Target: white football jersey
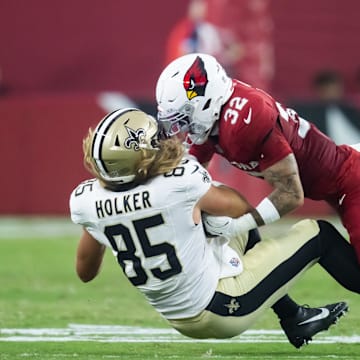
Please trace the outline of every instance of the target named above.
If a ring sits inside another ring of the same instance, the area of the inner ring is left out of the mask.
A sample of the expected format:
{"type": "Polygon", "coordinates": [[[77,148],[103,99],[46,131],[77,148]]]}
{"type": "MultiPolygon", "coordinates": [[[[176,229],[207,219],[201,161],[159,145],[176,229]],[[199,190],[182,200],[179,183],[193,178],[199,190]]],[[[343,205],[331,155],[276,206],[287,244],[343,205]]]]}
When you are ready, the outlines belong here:
{"type": "Polygon", "coordinates": [[[167,319],[189,318],[196,315],[204,309],[211,300],[224,267],[223,252],[232,265],[234,253],[228,254],[229,247],[213,240],[206,239],[202,225],[195,225],[192,218],[194,205],[208,190],[211,184],[211,178],[208,172],[196,161],[190,158],[184,158],[180,165],[170,172],[152,179],[148,183],[123,192],[113,192],[103,188],[98,181],[94,179],[83,182],[72,192],[70,200],[71,219],[74,223],[81,224],[99,242],[111,248],[128,279],[145,295],[150,304],[167,319]]]}

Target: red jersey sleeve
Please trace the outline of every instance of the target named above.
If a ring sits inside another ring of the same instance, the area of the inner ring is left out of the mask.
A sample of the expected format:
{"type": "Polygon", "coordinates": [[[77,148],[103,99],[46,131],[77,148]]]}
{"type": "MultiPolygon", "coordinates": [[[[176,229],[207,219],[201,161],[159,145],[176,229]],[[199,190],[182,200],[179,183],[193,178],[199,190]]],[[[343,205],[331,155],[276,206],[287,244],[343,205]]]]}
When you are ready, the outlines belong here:
{"type": "Polygon", "coordinates": [[[274,126],[266,137],[263,141],[261,148],[261,152],[260,156],[259,165],[260,170],[262,171],[268,168],[284,158],[288,155],[292,153],[291,147],[278,126],[274,126]]]}
{"type": "Polygon", "coordinates": [[[255,171],[262,171],[271,166],[285,157],[292,152],[291,148],[279,125],[278,118],[279,114],[274,101],[269,95],[257,89],[244,87],[237,90],[232,98],[235,100],[230,100],[226,106],[223,113],[223,120],[220,130],[220,146],[224,150],[225,156],[229,161],[238,163],[242,169],[251,169],[255,171]],[[227,114],[234,113],[234,104],[236,104],[236,99],[244,99],[248,100],[245,106],[240,110],[238,110],[237,121],[232,124],[227,118],[227,114]]]}
{"type": "Polygon", "coordinates": [[[291,147],[280,128],[278,119],[279,113],[273,100],[272,97],[262,96],[262,101],[257,100],[257,113],[256,115],[257,119],[256,123],[259,128],[262,128],[262,131],[258,130],[260,135],[256,141],[258,145],[259,152],[259,168],[261,172],[284,158],[292,152],[291,147]]]}

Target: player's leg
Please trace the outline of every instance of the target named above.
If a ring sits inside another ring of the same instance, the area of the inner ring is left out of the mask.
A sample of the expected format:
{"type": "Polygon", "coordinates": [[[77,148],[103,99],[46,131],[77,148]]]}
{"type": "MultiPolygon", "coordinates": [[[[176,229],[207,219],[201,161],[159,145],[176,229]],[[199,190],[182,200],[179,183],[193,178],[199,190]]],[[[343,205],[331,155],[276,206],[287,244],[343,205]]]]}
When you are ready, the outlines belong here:
{"type": "MultiPolygon", "coordinates": [[[[318,221],[320,231],[317,237],[318,254],[320,255],[319,264],[336,280],[344,287],[349,290],[356,293],[360,293],[360,266],[358,265],[355,252],[353,248],[335,228],[329,223],[325,221],[318,221]]],[[[343,302],[322,307],[329,310],[329,316],[321,319],[320,321],[311,321],[302,319],[306,317],[310,318],[323,313],[323,309],[300,308],[295,316],[289,317],[281,320],[281,324],[288,336],[290,341],[296,346],[296,344],[301,344],[303,339],[311,338],[316,333],[329,327],[338,315],[340,316],[347,307],[343,302]],[[299,323],[304,323],[304,325],[298,326],[299,323]]]]}
{"type": "MultiPolygon", "coordinates": [[[[328,321],[318,320],[320,321],[308,321],[318,314],[322,313],[322,309],[327,306],[336,309],[337,304],[326,305],[321,307],[316,307],[302,306],[298,304],[287,294],[286,294],[271,307],[277,316],[282,327],[289,340],[294,346],[299,347],[305,343],[315,335],[320,332],[329,329],[328,321]],[[298,326],[299,323],[304,325],[298,326]]],[[[261,239],[258,229],[250,230],[248,237],[248,241],[245,248],[245,253],[256,245],[261,239]]],[[[231,244],[235,249],[237,244],[242,244],[235,250],[240,250],[244,247],[243,240],[239,241],[239,237],[235,237],[231,244]]]]}
{"type": "MultiPolygon", "coordinates": [[[[360,269],[354,249],[336,229],[336,228],[326,221],[318,221],[320,232],[318,237],[321,256],[318,263],[339,283],[344,287],[349,290],[356,293],[360,293],[360,269]]],[[[301,307],[295,316],[283,319],[280,322],[290,341],[294,346],[298,347],[320,331],[325,330],[332,324],[335,318],[342,315],[347,309],[347,304],[340,302],[340,303],[332,304],[319,308],[310,309],[312,308],[301,307]],[[309,321],[313,317],[321,318],[319,320],[309,321]],[[329,316],[323,316],[328,310],[329,316]],[[303,320],[305,316],[308,320],[303,320]]]]}
{"type": "Polygon", "coordinates": [[[348,290],[356,293],[360,293],[360,267],[354,247],[350,245],[334,226],[329,223],[330,222],[320,220],[318,222],[321,231],[319,235],[321,248],[320,251],[322,255],[319,260],[319,264],[339,283],[348,290]]]}
{"type": "MultiPolygon", "coordinates": [[[[319,227],[315,221],[306,220],[295,225],[288,235],[271,240],[264,240],[259,243],[242,257],[244,270],[238,277],[220,280],[216,295],[207,310],[226,318],[229,324],[221,320],[223,327],[218,323],[216,329],[223,336],[235,336],[237,331],[242,331],[253,324],[264,311],[275,303],[287,293],[290,287],[301,275],[305,271],[321,258],[320,246],[319,227]]],[[[327,328],[337,320],[347,309],[347,305],[342,302],[332,304],[320,309],[311,309],[306,315],[308,320],[302,327],[303,317],[303,311],[292,317],[282,319],[288,327],[284,329],[290,341],[294,346],[299,347],[310,339],[316,333],[327,328]],[[323,315],[320,320],[310,319],[319,314],[323,315]]]]}
{"type": "MultiPolygon", "coordinates": [[[[305,308],[305,310],[301,311],[299,310],[303,307],[296,303],[289,295],[286,295],[283,297],[272,306],[272,308],[276,315],[278,316],[279,320],[293,316],[301,312],[304,316],[304,320],[306,320],[306,312],[309,312],[309,308],[305,308]]],[[[246,243],[245,254],[249,250],[255,246],[255,244],[261,241],[261,237],[260,233],[258,229],[254,229],[249,231],[247,245],[246,243]]]]}
{"type": "MultiPolygon", "coordinates": [[[[328,222],[319,220],[318,223],[320,228],[320,232],[317,238],[319,239],[319,252],[321,256],[319,260],[319,264],[340,284],[345,288],[356,293],[360,293],[360,268],[354,248],[349,243],[337,230],[335,227],[328,222]]],[[[281,325],[285,331],[291,343],[295,346],[301,345],[303,339],[306,343],[307,340],[320,331],[327,329],[333,323],[333,319],[342,315],[347,309],[346,303],[340,302],[341,303],[331,304],[318,309],[313,309],[301,308],[296,316],[291,318],[281,320],[281,325]],[[319,320],[310,322],[301,320],[303,310],[309,315],[320,317],[329,312],[329,316],[323,318],[319,320]]]]}
{"type": "MultiPolygon", "coordinates": [[[[340,216],[341,220],[349,235],[351,245],[353,246],[357,255],[358,262],[360,265],[360,224],[359,220],[360,208],[360,152],[354,151],[347,162],[346,169],[344,169],[341,178],[341,182],[339,179],[339,184],[338,195],[328,199],[329,203],[336,209],[340,216]]],[[[358,147],[359,143],[355,145],[358,147]]]]}
{"type": "Polygon", "coordinates": [[[253,325],[260,315],[286,294],[290,286],[300,275],[305,270],[318,260],[317,253],[312,246],[312,255],[310,259],[299,256],[295,256],[304,245],[319,232],[319,228],[310,222],[313,230],[300,234],[302,241],[295,241],[291,238],[282,241],[270,240],[258,242],[252,249],[248,249],[244,255],[248,239],[246,235],[234,235],[230,245],[242,258],[244,269],[240,275],[219,280],[217,291],[207,309],[197,316],[189,319],[170,320],[171,325],[180,332],[185,335],[196,338],[223,338],[232,337],[241,333],[253,325]],[[287,266],[294,267],[293,271],[288,271],[287,266]]]}
{"type": "MultiPolygon", "coordinates": [[[[343,224],[349,234],[350,242],[354,249],[357,256],[358,262],[360,265],[360,224],[359,220],[360,208],[360,188],[358,192],[345,194],[344,198],[343,198],[341,203],[336,207],[339,213],[343,224]]],[[[359,183],[360,181],[360,175],[359,177],[359,183]]]]}
{"type": "MultiPolygon", "coordinates": [[[[221,279],[216,292],[206,311],[191,319],[175,320],[170,321],[173,327],[185,335],[197,338],[223,338],[235,336],[252,326],[262,313],[285,295],[301,274],[318,261],[336,279],[349,289],[350,286],[342,277],[341,273],[348,274],[353,272],[354,264],[345,265],[342,269],[335,266],[339,259],[336,253],[339,251],[346,254],[342,247],[349,247],[345,240],[329,226],[320,223],[322,232],[320,237],[320,227],[316,221],[306,220],[295,225],[288,235],[280,237],[275,240],[266,240],[259,243],[242,257],[244,268],[243,272],[236,277],[221,279]],[[329,246],[329,238],[334,243],[329,246]]],[[[329,327],[347,310],[347,303],[340,302],[335,304],[331,304],[319,309],[310,309],[308,319],[304,323],[302,311],[294,316],[283,319],[287,335],[290,341],[294,346],[299,347],[309,340],[314,334],[329,327]]],[[[239,237],[243,247],[245,243],[244,237],[239,237]]]]}

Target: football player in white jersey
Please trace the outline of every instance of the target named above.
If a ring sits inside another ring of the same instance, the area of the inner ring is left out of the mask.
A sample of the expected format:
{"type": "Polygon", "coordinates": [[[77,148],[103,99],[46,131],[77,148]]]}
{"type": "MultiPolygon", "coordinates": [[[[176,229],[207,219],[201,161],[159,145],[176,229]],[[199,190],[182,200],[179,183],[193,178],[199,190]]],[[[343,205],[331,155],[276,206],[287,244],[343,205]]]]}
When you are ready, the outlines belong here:
{"type": "MultiPolygon", "coordinates": [[[[175,138],[159,140],[158,125],[154,118],[137,109],[128,108],[110,112],[85,138],[83,144],[85,166],[95,178],[81,183],[70,195],[71,221],[84,226],[77,251],[76,270],[80,279],[86,283],[98,275],[106,246],[112,250],[125,275],[140,291],[154,308],[176,329],[183,334],[195,338],[226,338],[238,335],[253,325],[262,314],[279,300],[308,268],[318,263],[345,288],[356,293],[360,291],[360,273],[353,247],[326,221],[304,220],[298,223],[284,236],[259,242],[247,252],[248,234],[242,236],[237,228],[237,218],[252,208],[245,199],[234,190],[224,186],[214,186],[208,172],[196,161],[185,154],[182,142],[175,138]],[[207,237],[202,223],[208,227],[208,231],[219,236],[207,237]]],[[[298,348],[308,341],[320,329],[328,328],[349,309],[344,301],[306,311],[301,307],[293,314],[281,317],[281,323],[291,343],[298,348]],[[305,323],[299,324],[303,319],[304,312],[307,316],[305,323]]]]}

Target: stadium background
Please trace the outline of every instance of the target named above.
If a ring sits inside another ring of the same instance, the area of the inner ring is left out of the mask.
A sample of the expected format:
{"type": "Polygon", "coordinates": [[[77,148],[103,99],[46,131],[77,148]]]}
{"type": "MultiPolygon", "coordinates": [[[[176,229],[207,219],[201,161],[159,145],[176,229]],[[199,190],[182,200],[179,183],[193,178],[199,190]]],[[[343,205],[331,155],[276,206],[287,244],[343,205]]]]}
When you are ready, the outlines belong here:
{"type": "MultiPolygon", "coordinates": [[[[157,78],[164,64],[164,47],[169,32],[175,22],[185,14],[188,1],[174,1],[162,0],[137,2],[125,0],[84,0],[53,2],[42,0],[5,0],[1,2],[0,21],[0,66],[6,91],[0,98],[0,116],[1,120],[0,145],[2,163],[0,215],[65,215],[68,211],[68,197],[73,187],[88,176],[82,167],[81,140],[89,126],[94,125],[107,111],[110,105],[133,102],[150,111],[154,111],[154,89],[157,78]]],[[[258,21],[239,4],[259,2],[264,5],[262,14],[271,17],[273,26],[267,36],[274,49],[274,76],[268,89],[281,101],[311,97],[310,79],[317,70],[329,67],[341,71],[345,78],[348,98],[356,98],[359,92],[356,75],[360,65],[360,48],[358,44],[360,3],[355,0],[304,0],[300,2],[281,0],[264,1],[252,0],[209,0],[211,21],[223,25],[226,21],[240,36],[244,36],[243,31],[258,21]]],[[[269,191],[264,183],[237,172],[237,178],[234,182],[234,171],[226,163],[215,161],[211,167],[214,177],[236,187],[255,203],[269,191]]],[[[325,204],[309,202],[298,212],[313,213],[330,213],[329,209],[325,204]]],[[[247,40],[255,42],[261,34],[255,28],[247,40]]],[[[245,69],[244,63],[239,73],[245,69]]]]}

